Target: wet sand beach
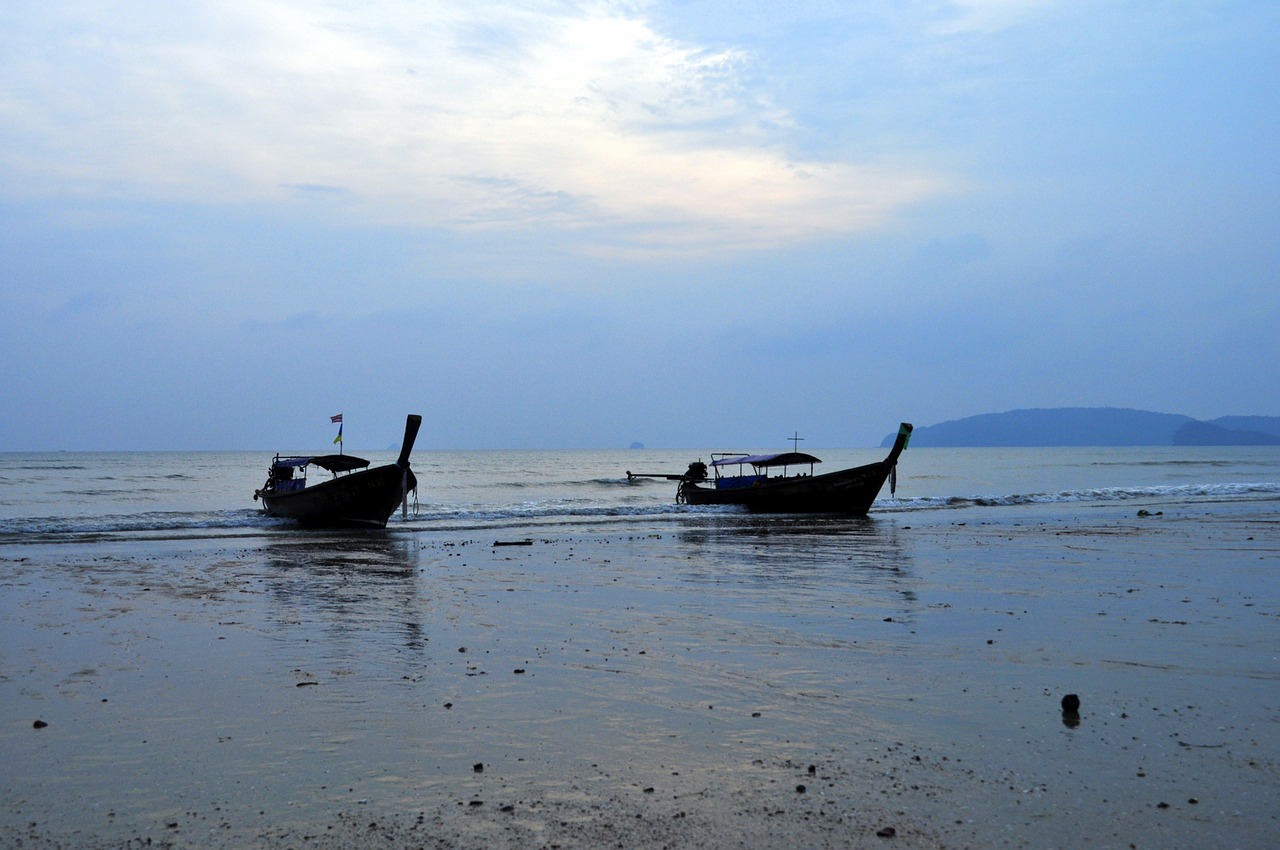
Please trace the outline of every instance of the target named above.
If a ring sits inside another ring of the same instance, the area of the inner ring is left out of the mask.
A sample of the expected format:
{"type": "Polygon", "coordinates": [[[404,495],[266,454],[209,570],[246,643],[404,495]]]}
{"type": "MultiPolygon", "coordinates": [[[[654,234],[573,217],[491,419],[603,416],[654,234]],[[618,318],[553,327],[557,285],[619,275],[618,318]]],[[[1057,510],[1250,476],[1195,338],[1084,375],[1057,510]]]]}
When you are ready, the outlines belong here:
{"type": "Polygon", "coordinates": [[[356,534],[254,530],[238,536],[129,535],[0,550],[0,759],[0,846],[29,848],[162,847],[362,848],[583,847],[1272,847],[1280,837],[1280,507],[1271,499],[1195,505],[1056,505],[885,515],[861,521],[719,515],[558,528],[356,534]],[[1079,711],[1064,714],[1061,699],[1078,694],[1079,711]]]}

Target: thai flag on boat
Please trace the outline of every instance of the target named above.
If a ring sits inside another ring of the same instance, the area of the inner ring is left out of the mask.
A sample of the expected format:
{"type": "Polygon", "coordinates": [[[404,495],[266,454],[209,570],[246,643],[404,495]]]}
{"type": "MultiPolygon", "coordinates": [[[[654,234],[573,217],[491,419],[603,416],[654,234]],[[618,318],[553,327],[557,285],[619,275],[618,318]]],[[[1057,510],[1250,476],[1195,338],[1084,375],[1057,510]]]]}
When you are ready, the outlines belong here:
{"type": "Polygon", "coordinates": [[[343,420],[343,414],[339,413],[331,416],[331,424],[341,424],[343,420]]]}

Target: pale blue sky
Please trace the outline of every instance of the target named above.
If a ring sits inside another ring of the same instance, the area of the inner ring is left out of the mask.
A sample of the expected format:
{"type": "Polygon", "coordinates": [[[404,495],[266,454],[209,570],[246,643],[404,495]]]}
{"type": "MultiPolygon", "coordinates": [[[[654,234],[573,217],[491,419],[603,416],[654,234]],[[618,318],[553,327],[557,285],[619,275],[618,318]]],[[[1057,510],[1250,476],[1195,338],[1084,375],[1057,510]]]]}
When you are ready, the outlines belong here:
{"type": "Polygon", "coordinates": [[[191,0],[183,4],[6,0],[0,21],[0,450],[323,447],[330,413],[346,413],[350,448],[396,443],[407,411],[423,413],[422,448],[657,447],[771,447],[798,429],[811,447],[872,445],[904,419],[920,424],[1029,406],[1124,406],[1202,417],[1280,412],[1280,4],[1265,2],[1127,2],[992,0],[776,3],[717,0],[594,2],[191,0]]]}

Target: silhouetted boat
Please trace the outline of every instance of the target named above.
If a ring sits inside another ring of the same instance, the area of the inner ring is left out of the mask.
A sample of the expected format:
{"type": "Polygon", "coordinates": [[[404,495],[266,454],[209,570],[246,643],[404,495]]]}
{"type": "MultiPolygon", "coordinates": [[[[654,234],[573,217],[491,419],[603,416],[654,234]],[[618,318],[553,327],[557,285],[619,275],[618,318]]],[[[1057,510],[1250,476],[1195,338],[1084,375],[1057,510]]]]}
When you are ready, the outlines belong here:
{"type": "Polygon", "coordinates": [[[796,451],[762,455],[722,453],[712,454],[711,471],[714,477],[708,478],[708,465],[700,460],[692,463],[683,475],[627,473],[629,479],[640,477],[656,477],[679,481],[676,502],[694,505],[741,505],[752,511],[776,513],[835,513],[860,516],[867,514],[886,480],[894,478],[898,457],[906,447],[912,430],[912,424],[903,422],[891,451],[883,461],[824,474],[813,475],[813,466],[821,461],[812,455],[796,451]],[[808,465],[808,472],[789,473],[790,468],[808,465]],[[772,470],[781,470],[781,474],[769,475],[772,470]]]}
{"type": "Polygon", "coordinates": [[[409,463],[409,457],[421,423],[421,416],[412,414],[407,417],[403,443],[399,457],[395,463],[368,469],[369,461],[349,455],[289,456],[276,455],[269,470],[266,484],[254,493],[254,498],[262,500],[265,513],[271,516],[289,518],[309,526],[339,526],[384,528],[395,508],[404,503],[409,492],[416,489],[417,481],[409,463]],[[319,467],[333,474],[332,478],[308,485],[306,475],[309,466],[319,467]]]}

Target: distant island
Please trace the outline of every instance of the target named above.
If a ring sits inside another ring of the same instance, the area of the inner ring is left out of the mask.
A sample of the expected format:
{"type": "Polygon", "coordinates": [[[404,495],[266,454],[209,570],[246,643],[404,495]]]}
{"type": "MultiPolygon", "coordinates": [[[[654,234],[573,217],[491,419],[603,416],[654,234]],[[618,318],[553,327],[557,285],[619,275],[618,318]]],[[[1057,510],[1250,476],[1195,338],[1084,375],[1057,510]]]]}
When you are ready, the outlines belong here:
{"type": "MultiPolygon", "coordinates": [[[[911,440],[911,447],[1039,447],[1062,446],[1246,446],[1280,445],[1280,416],[1224,416],[1205,422],[1187,416],[1121,408],[1050,408],[1021,410],[979,415],[915,428],[911,440]]],[[[891,447],[896,433],[885,437],[880,447],[891,447]]]]}

